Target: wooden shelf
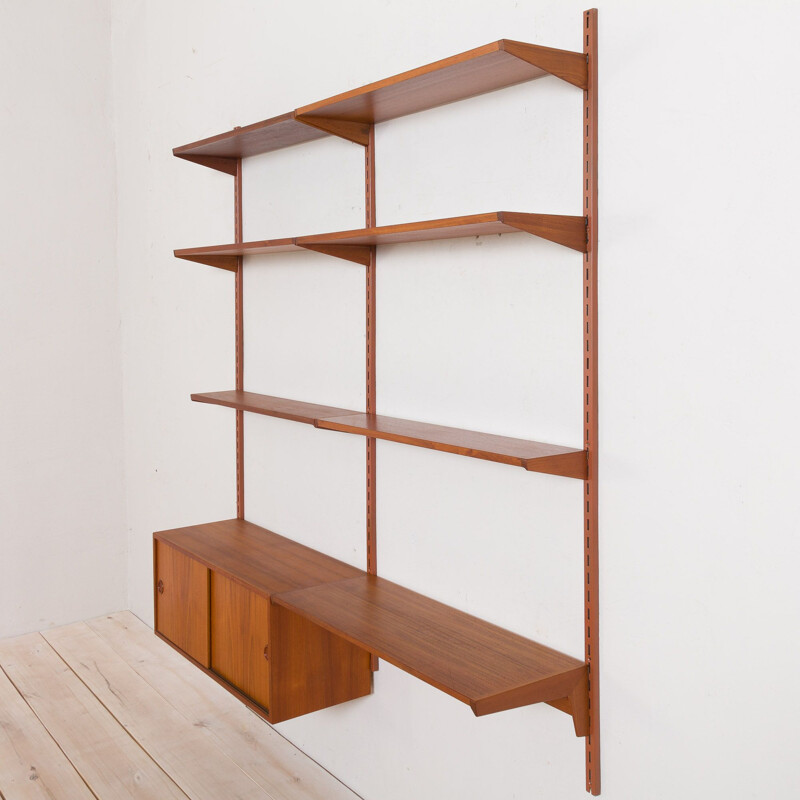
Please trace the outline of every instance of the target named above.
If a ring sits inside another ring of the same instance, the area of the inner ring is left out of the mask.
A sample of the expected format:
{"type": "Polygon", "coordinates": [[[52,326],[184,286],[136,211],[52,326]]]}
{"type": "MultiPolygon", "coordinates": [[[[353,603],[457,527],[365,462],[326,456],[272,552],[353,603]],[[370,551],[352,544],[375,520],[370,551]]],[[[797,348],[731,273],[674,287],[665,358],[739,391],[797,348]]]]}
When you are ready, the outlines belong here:
{"type": "Polygon", "coordinates": [[[586,713],[587,669],[585,663],[378,577],[363,574],[357,577],[279,594],[273,601],[363,648],[469,705],[477,716],[539,702],[555,702],[566,697],[574,699],[576,733],[584,736],[587,724],[586,713]]]}
{"type": "Polygon", "coordinates": [[[173,155],[235,176],[236,160],[288,147],[332,134],[367,146],[370,125],[472,97],[551,74],[583,89],[587,83],[587,60],[583,53],[555,49],[504,39],[486,45],[306,106],[288,113],[175,148],[173,155]]]}
{"type": "MultiPolygon", "coordinates": [[[[501,211],[481,214],[439,219],[300,237],[295,240],[298,246],[326,252],[326,246],[348,247],[366,249],[372,246],[523,232],[558,243],[570,248],[583,252],[586,245],[586,219],[579,216],[549,215],[501,211]]],[[[357,251],[342,250],[331,254],[363,263],[357,251]]]]}
{"type": "Polygon", "coordinates": [[[261,255],[303,250],[311,250],[365,265],[369,263],[371,247],[383,245],[524,232],[562,245],[581,252],[585,250],[587,238],[585,218],[578,216],[550,215],[500,211],[480,214],[326,233],[315,235],[174,250],[176,257],[232,271],[236,270],[239,257],[247,255],[261,255]]]}
{"type": "Polygon", "coordinates": [[[236,163],[238,159],[265,153],[325,137],[325,132],[296,120],[293,112],[282,115],[182,146],[173,149],[173,154],[178,157],[234,175],[236,171],[236,163]]]}
{"type": "Polygon", "coordinates": [[[293,238],[280,239],[230,244],[175,250],[174,255],[179,258],[212,266],[234,272],[237,270],[239,258],[245,255],[261,255],[297,251],[304,248],[297,247],[293,238]]]}
{"type": "Polygon", "coordinates": [[[585,54],[544,47],[506,39],[486,45],[297,109],[296,118],[321,129],[364,145],[368,143],[369,125],[386,121],[500,89],[549,74],[553,75],[585,90],[587,83],[587,62],[585,54]]]}
{"type": "Polygon", "coordinates": [[[191,394],[191,401],[220,405],[244,411],[315,425],[320,418],[344,416],[355,412],[344,409],[237,390],[222,391],[220,392],[191,394]]]}
{"type": "Polygon", "coordinates": [[[192,400],[315,425],[319,428],[375,438],[521,467],[530,471],[585,480],[587,471],[586,451],[557,445],[490,434],[379,415],[371,415],[343,409],[236,390],[219,392],[190,395],[192,400]]]}
{"type": "Polygon", "coordinates": [[[315,420],[315,425],[320,428],[356,434],[522,467],[529,471],[586,479],[586,451],[561,446],[384,416],[357,413],[315,420]]]}

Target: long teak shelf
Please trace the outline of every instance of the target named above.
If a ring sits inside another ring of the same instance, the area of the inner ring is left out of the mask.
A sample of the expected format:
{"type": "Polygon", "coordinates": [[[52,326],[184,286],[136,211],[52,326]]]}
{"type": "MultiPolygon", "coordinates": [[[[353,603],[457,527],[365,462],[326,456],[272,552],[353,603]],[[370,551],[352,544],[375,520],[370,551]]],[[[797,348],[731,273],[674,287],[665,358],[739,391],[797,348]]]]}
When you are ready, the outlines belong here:
{"type": "MultiPolygon", "coordinates": [[[[572,715],[577,736],[585,735],[587,723],[586,706],[587,664],[509,631],[380,578],[244,520],[232,519],[154,533],[154,540],[187,557],[193,565],[210,570],[212,589],[219,580],[232,581],[311,623],[365,651],[379,655],[404,670],[469,705],[477,717],[543,701],[572,715]]],[[[167,584],[161,598],[169,598],[174,571],[161,567],[167,584]]],[[[272,661],[278,658],[277,648],[291,640],[271,637],[272,661]]],[[[215,652],[214,633],[217,621],[212,618],[210,651],[215,652]]],[[[288,633],[299,625],[289,619],[281,621],[288,633]]],[[[219,677],[212,662],[208,671],[219,677]]],[[[212,593],[211,612],[217,607],[212,593]]],[[[266,712],[273,719],[274,710],[266,712]]],[[[253,606],[250,598],[245,607],[253,606]]]]}
{"type": "MultiPolygon", "coordinates": [[[[274,601],[363,648],[469,705],[478,716],[539,702],[552,702],[571,697],[576,709],[585,709],[586,677],[585,663],[376,576],[364,575],[358,577],[275,595],[274,601]]],[[[584,712],[574,716],[577,735],[584,735],[587,721],[584,712]]]]}
{"type": "Polygon", "coordinates": [[[588,463],[585,451],[568,447],[379,415],[365,414],[343,409],[238,390],[192,394],[193,401],[225,406],[239,410],[311,424],[319,428],[360,435],[521,467],[529,471],[563,476],[585,480],[588,463]]]}
{"type": "Polygon", "coordinates": [[[196,393],[191,395],[191,401],[218,405],[283,419],[315,425],[320,419],[348,415],[355,412],[345,409],[238,390],[230,390],[210,393],[196,393]]]}
{"type": "Polygon", "coordinates": [[[524,232],[562,245],[580,252],[585,251],[587,239],[586,218],[578,216],[554,215],[501,211],[488,213],[334,232],[298,237],[236,243],[174,250],[176,257],[236,272],[239,257],[250,255],[263,255],[303,250],[312,250],[366,265],[370,264],[370,248],[374,246],[524,232]]]}
{"type": "Polygon", "coordinates": [[[378,415],[355,413],[347,416],[320,419],[315,422],[317,427],[402,443],[522,467],[530,471],[584,479],[586,474],[586,451],[550,444],[502,436],[378,415]]]}
{"type": "Polygon", "coordinates": [[[326,133],[309,125],[296,121],[294,111],[275,117],[173,149],[173,154],[178,157],[234,175],[238,159],[261,154],[326,137],[326,133]]]}
{"type": "Polygon", "coordinates": [[[587,83],[587,62],[585,54],[503,39],[303,107],[291,112],[173,149],[173,155],[235,175],[236,160],[284,148],[330,135],[336,135],[367,146],[370,125],[500,89],[550,74],[583,89],[587,83]]]}

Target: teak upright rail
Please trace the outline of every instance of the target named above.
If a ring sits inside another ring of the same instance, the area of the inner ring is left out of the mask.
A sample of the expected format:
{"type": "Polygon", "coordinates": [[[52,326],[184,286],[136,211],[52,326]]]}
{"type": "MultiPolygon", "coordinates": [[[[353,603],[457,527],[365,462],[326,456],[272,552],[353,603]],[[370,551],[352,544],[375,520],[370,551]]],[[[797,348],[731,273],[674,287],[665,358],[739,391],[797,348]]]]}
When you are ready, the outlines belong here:
{"type": "Polygon", "coordinates": [[[193,400],[236,409],[236,519],[154,533],[154,589],[157,633],[272,723],[369,693],[379,656],[465,703],[479,716],[542,701],[572,716],[576,734],[586,739],[586,791],[600,794],[598,546],[598,259],[597,130],[598,108],[597,10],[584,12],[582,52],[563,51],[510,40],[495,42],[258,123],[174,149],[174,155],[234,176],[234,243],[174,251],[178,257],[235,272],[235,390],[191,395],[193,400]],[[379,416],[376,393],[376,303],[377,247],[386,244],[507,233],[527,233],[581,252],[583,267],[583,447],[569,447],[379,416]],[[585,654],[583,662],[377,577],[376,442],[379,438],[581,480],[584,485],[585,654]],[[582,215],[570,216],[505,211],[376,227],[375,124],[551,74],[583,90],[582,215]],[[365,412],[252,393],[244,389],[243,270],[245,255],[310,250],[365,267],[365,412]],[[245,521],[244,479],[244,411],[272,416],[366,437],[366,570],[359,570],[245,521]],[[256,242],[242,241],[242,158],[330,136],[341,137],[364,147],[365,228],[256,242]]]}

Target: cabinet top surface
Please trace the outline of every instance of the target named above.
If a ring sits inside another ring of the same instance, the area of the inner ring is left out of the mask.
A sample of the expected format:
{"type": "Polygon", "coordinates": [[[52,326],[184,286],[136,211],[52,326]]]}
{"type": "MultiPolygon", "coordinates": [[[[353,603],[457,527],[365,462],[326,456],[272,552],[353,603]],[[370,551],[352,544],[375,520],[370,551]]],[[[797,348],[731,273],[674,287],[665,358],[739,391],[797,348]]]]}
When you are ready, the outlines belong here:
{"type": "Polygon", "coordinates": [[[155,539],[176,548],[213,569],[246,584],[256,591],[267,595],[363,575],[361,570],[244,520],[232,519],[158,532],[154,534],[155,539]]]}

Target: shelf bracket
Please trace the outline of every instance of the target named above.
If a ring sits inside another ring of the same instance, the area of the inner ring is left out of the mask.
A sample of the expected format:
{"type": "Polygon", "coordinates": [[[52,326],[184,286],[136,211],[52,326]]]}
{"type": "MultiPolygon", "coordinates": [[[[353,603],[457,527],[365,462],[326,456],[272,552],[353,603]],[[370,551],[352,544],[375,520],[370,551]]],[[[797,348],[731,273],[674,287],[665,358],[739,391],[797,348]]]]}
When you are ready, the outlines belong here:
{"type": "Polygon", "coordinates": [[[179,255],[176,251],[175,255],[177,258],[211,266],[233,272],[237,272],[240,258],[236,256],[214,256],[210,255],[204,256],[179,255]]]}
{"type": "Polygon", "coordinates": [[[503,40],[503,49],[510,54],[563,80],[581,89],[587,89],[588,73],[587,60],[585,54],[538,46],[511,40],[503,40]]]}
{"type": "Polygon", "coordinates": [[[350,261],[365,266],[369,266],[372,255],[373,248],[369,246],[353,245],[323,244],[306,244],[298,240],[297,245],[305,249],[350,261]]]}
{"type": "Polygon", "coordinates": [[[580,688],[587,686],[587,669],[585,665],[574,670],[557,674],[549,678],[538,680],[530,684],[522,685],[506,691],[470,702],[474,715],[481,716],[536,703],[545,702],[573,716],[577,735],[585,735],[585,726],[579,717],[585,716],[588,722],[588,715],[579,711],[578,718],[572,712],[573,705],[578,708],[582,693],[586,707],[586,692],[580,688]],[[584,729],[584,734],[578,731],[584,729]]]}
{"type": "Polygon", "coordinates": [[[540,473],[557,475],[586,480],[588,472],[588,459],[586,451],[576,451],[572,453],[546,456],[538,458],[525,459],[523,465],[526,470],[540,473]]]}
{"type": "Polygon", "coordinates": [[[587,218],[583,216],[575,216],[532,214],[502,211],[498,214],[500,221],[514,228],[567,247],[582,253],[587,252],[587,218]]]}
{"type": "Polygon", "coordinates": [[[235,177],[237,173],[237,165],[238,159],[232,158],[214,156],[194,155],[178,153],[173,151],[174,155],[185,160],[218,170],[235,177]]]}
{"type": "Polygon", "coordinates": [[[370,130],[372,126],[368,123],[322,117],[304,114],[299,116],[295,111],[295,119],[310,126],[366,147],[370,140],[370,130]]]}
{"type": "Polygon", "coordinates": [[[574,687],[567,696],[556,700],[545,701],[551,706],[571,716],[573,720],[576,737],[586,737],[589,733],[589,708],[588,685],[588,675],[585,671],[583,678],[576,683],[574,687]]]}

